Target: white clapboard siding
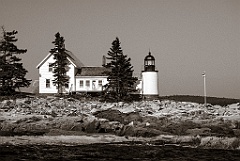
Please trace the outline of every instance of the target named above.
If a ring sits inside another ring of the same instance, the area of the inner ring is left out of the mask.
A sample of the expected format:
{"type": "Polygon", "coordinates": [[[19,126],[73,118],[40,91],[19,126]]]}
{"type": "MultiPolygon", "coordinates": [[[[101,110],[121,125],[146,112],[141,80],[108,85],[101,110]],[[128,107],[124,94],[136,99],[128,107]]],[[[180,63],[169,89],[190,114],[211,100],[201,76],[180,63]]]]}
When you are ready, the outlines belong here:
{"type": "MultiPolygon", "coordinates": [[[[53,85],[52,80],[54,79],[53,74],[50,70],[49,72],[49,64],[53,63],[55,60],[53,59],[53,55],[51,55],[39,68],[39,75],[40,73],[39,82],[39,93],[57,93],[57,89],[56,86],[53,85]],[[46,80],[49,79],[50,79],[50,87],[47,88],[46,85],[46,80]]],[[[69,64],[69,69],[67,73],[68,76],[70,77],[69,82],[69,87],[62,92],[67,93],[69,92],[71,87],[74,89],[75,85],[74,77],[75,73],[75,68],[73,64],[69,64]]]]}

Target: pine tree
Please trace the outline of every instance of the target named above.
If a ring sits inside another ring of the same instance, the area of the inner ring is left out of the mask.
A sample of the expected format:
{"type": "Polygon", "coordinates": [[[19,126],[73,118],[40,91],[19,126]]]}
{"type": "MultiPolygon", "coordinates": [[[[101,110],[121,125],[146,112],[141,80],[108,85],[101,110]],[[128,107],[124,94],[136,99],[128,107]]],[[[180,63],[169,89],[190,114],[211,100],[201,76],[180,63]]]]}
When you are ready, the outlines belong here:
{"type": "Polygon", "coordinates": [[[18,39],[17,40],[15,36],[18,32],[17,31],[7,32],[5,30],[2,26],[3,36],[0,42],[0,95],[10,95],[15,93],[15,88],[19,89],[21,87],[29,87],[31,80],[26,80],[25,76],[28,71],[24,68],[22,63],[20,62],[22,58],[20,58],[15,55],[23,54],[27,52],[27,50],[25,49],[18,49],[16,45],[14,44],[18,39]]]}
{"type": "Polygon", "coordinates": [[[69,56],[66,52],[65,46],[64,44],[65,40],[64,39],[60,34],[59,32],[55,34],[55,41],[51,42],[55,45],[55,48],[51,49],[50,54],[51,52],[54,56],[54,58],[55,62],[50,65],[53,67],[53,74],[54,78],[53,83],[57,88],[58,89],[58,93],[62,94],[63,92],[64,87],[69,83],[69,76],[66,75],[66,74],[68,70],[68,66],[69,62],[67,58],[69,56]]]}
{"type": "Polygon", "coordinates": [[[105,100],[110,101],[128,101],[132,98],[130,98],[130,93],[135,91],[134,86],[135,82],[136,84],[137,78],[133,76],[133,67],[130,62],[132,60],[129,58],[127,58],[127,55],[124,55],[120,45],[119,39],[117,36],[116,38],[112,43],[112,49],[111,47],[109,52],[108,50],[108,57],[106,57],[106,58],[111,61],[104,66],[109,69],[111,70],[107,72],[108,78],[107,77],[108,82],[109,83],[104,86],[105,89],[104,94],[105,100]]]}

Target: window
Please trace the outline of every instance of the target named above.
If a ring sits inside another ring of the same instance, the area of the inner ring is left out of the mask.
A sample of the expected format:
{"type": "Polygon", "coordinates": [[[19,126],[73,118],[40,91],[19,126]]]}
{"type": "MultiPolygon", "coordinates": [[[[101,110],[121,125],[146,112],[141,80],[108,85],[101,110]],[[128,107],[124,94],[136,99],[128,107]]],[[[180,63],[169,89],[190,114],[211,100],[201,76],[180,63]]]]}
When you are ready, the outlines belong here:
{"type": "Polygon", "coordinates": [[[145,65],[155,65],[155,61],[153,60],[146,60],[145,63],[145,65]]]}
{"type": "Polygon", "coordinates": [[[49,63],[49,72],[52,72],[53,70],[53,66],[50,66],[54,63],[49,63]]]}
{"type": "Polygon", "coordinates": [[[50,79],[46,79],[46,88],[50,88],[50,79]]]}
{"type": "Polygon", "coordinates": [[[101,87],[102,87],[102,80],[98,80],[98,86],[101,87]]]}
{"type": "Polygon", "coordinates": [[[93,80],[92,83],[92,88],[95,89],[96,89],[96,80],[93,80]]]}
{"type": "Polygon", "coordinates": [[[82,88],[84,87],[84,82],[85,81],[81,80],[79,82],[79,87],[82,88]]]}
{"type": "Polygon", "coordinates": [[[89,89],[90,85],[90,80],[86,80],[86,87],[88,87],[89,89]]]}

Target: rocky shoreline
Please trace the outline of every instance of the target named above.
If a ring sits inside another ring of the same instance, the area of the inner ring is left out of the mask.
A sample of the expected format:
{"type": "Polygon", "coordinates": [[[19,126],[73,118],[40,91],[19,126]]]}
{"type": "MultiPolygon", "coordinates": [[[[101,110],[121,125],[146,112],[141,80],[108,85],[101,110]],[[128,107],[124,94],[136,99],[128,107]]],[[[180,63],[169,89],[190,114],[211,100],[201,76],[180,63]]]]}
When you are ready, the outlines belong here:
{"type": "Polygon", "coordinates": [[[72,98],[62,98],[50,96],[44,97],[23,98],[12,100],[5,100],[0,103],[0,133],[1,143],[17,142],[17,137],[38,136],[44,140],[44,137],[55,137],[63,135],[68,136],[78,136],[99,135],[103,138],[108,135],[115,136],[115,138],[122,138],[122,141],[136,140],[141,142],[141,137],[145,139],[144,143],[157,142],[164,144],[186,144],[206,148],[233,149],[240,149],[240,122],[238,121],[240,117],[240,107],[239,103],[228,105],[223,107],[218,105],[209,105],[205,108],[202,104],[187,102],[179,102],[167,100],[143,101],[131,103],[105,103],[97,101],[79,100],[72,98]],[[15,141],[7,141],[7,138],[15,138],[15,141]]]}

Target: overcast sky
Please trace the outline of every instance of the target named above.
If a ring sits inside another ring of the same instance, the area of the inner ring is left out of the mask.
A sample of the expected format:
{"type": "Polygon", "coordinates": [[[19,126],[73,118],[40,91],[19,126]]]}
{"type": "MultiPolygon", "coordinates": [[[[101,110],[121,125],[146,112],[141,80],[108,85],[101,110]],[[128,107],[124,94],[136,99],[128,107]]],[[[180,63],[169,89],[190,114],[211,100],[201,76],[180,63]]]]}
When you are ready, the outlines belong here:
{"type": "Polygon", "coordinates": [[[203,95],[203,80],[202,73],[206,70],[207,90],[207,95],[210,96],[234,98],[240,98],[240,0],[0,0],[0,25],[3,25],[7,31],[17,30],[18,48],[25,48],[29,51],[22,56],[24,65],[29,72],[27,77],[34,80],[38,79],[38,70],[35,68],[54,46],[52,42],[55,38],[54,36],[58,31],[65,39],[66,48],[71,51],[87,66],[101,66],[102,60],[102,56],[107,54],[112,42],[117,36],[120,40],[124,54],[128,55],[132,60],[131,62],[134,67],[135,72],[138,76],[143,68],[143,59],[148,53],[150,49],[156,60],[156,67],[159,72],[159,87],[160,95],[203,95]]]}

